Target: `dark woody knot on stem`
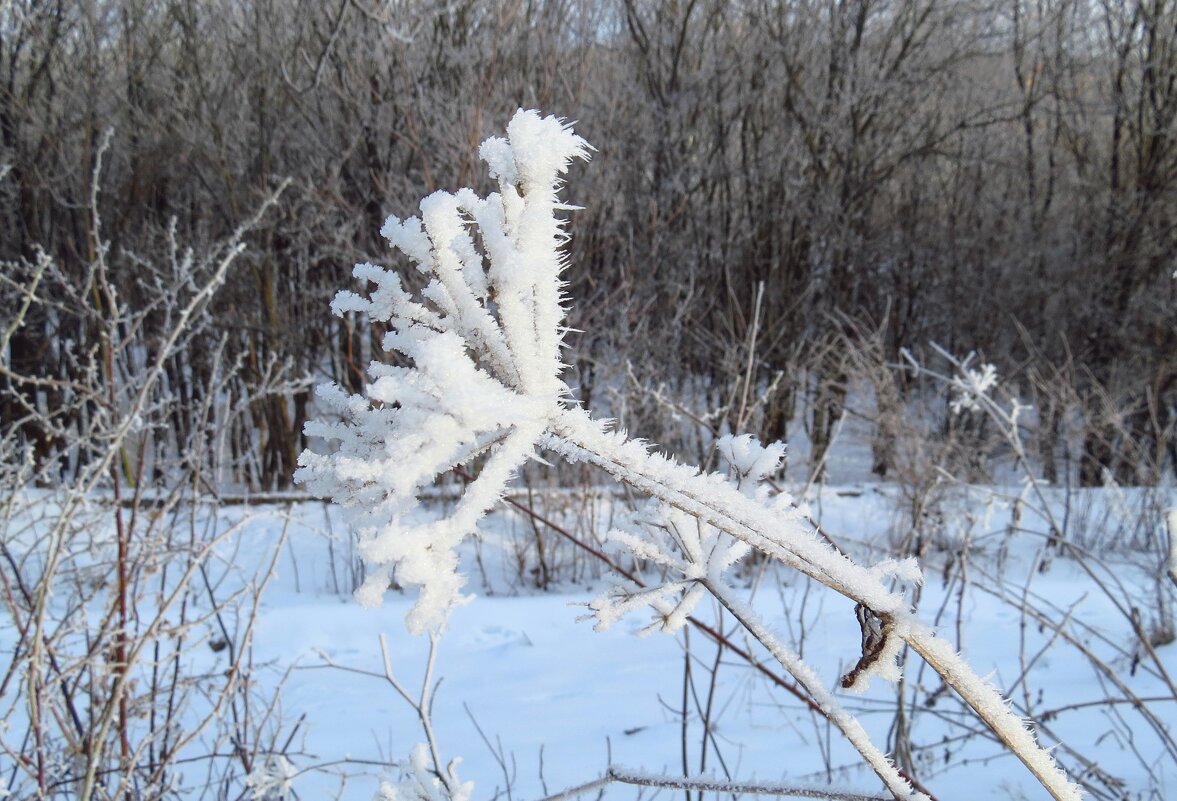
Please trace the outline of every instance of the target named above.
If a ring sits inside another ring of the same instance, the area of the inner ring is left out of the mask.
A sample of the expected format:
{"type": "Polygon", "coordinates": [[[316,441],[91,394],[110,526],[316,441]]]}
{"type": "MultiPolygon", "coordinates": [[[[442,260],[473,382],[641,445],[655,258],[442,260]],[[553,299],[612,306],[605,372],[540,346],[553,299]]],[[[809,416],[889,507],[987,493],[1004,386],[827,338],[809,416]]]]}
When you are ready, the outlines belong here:
{"type": "Polygon", "coordinates": [[[863,675],[872,671],[886,650],[893,626],[893,621],[889,614],[877,612],[858,602],[855,606],[855,615],[859,623],[861,634],[861,655],[854,667],[841,678],[840,684],[843,689],[849,689],[855,686],[863,675]]]}

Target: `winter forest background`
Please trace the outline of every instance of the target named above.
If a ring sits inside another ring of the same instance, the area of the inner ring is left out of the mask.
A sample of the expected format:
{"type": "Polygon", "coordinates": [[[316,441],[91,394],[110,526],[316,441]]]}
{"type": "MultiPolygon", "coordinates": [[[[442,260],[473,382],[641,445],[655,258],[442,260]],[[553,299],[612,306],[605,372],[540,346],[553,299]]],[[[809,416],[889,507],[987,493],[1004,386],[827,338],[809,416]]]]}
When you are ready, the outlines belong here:
{"type": "MultiPolygon", "coordinates": [[[[68,381],[81,369],[77,354],[95,345],[103,301],[86,296],[83,279],[99,239],[109,241],[109,279],[128,303],[142,306],[178,280],[155,276],[173,224],[177,241],[201,254],[229,236],[287,178],[280,201],[243,238],[246,246],[194,340],[167,364],[167,391],[181,399],[162,449],[200,434],[192,414],[223,370],[224,404],[240,409],[217,478],[258,488],[288,484],[308,412],[309,386],[268,393],[274,383],[330,374],[358,389],[371,345],[359,327],[321,313],[354,262],[384,257],[378,232],[386,214],[407,215],[433,189],[484,183],[474,147],[522,105],[581,121],[577,130],[600,151],[579,180],[569,271],[576,383],[583,398],[624,386],[624,365],[685,398],[723,398],[745,373],[744,348],[756,322],[754,371],[763,382],[783,376],[748,428],[765,440],[786,439],[799,408],[818,448],[827,444],[852,379],[935,342],[958,355],[974,350],[1018,382],[1040,415],[1034,443],[1045,477],[1099,485],[1106,470],[1121,483],[1153,483],[1172,462],[1177,348],[1174,329],[1177,177],[1177,9],[1167,2],[531,3],[15,3],[5,12],[2,51],[3,213],[6,309],[12,309],[40,248],[60,266],[44,290],[73,303],[55,310],[37,309],[10,342],[13,372],[68,381]],[[101,174],[94,169],[106,131],[113,129],[101,174]],[[92,225],[91,195],[103,230],[92,225]]],[[[628,393],[650,439],[677,446],[681,435],[639,391],[628,393]]],[[[53,432],[29,423],[21,431],[43,460],[63,453],[53,432]]],[[[879,393],[886,417],[914,391],[900,372],[879,393]]],[[[880,425],[875,469],[894,472],[893,432],[880,425]]],[[[148,350],[163,323],[153,314],[135,334],[148,350]]],[[[41,408],[64,408],[60,393],[48,388],[41,408]]],[[[6,392],[4,420],[20,416],[6,392]]]]}
{"type": "MultiPolygon", "coordinates": [[[[919,556],[930,578],[920,608],[937,609],[963,649],[970,608],[986,660],[1014,608],[1023,638],[1010,654],[1015,712],[1066,742],[1060,708],[1096,734],[1057,753],[1095,798],[1164,798],[1177,791],[1174,589],[1177,555],[1164,511],[1177,503],[1177,6],[1168,0],[813,0],[814,1],[378,2],[372,0],[11,0],[0,5],[0,797],[293,797],[300,775],[332,776],[310,794],[372,797],[349,782],[359,771],[379,775],[409,750],[376,759],[329,756],[278,699],[313,676],[291,666],[360,671],[338,655],[375,658],[364,670],[383,673],[374,633],[265,648],[264,605],[321,592],[346,597],[366,567],[332,510],[287,490],[318,413],[313,388],[326,379],[362,393],[370,360],[395,358],[358,311],[333,316],[328,307],[357,262],[391,263],[383,223],[417,213],[417,201],[438,189],[493,191],[477,148],[522,106],[574,121],[593,162],[572,167],[564,199],[584,208],[568,215],[566,381],[584,406],[688,463],[718,470],[722,435],[789,444],[785,464],[770,478],[811,506],[821,528],[855,555],[919,556]],[[1082,664],[1076,695],[1043,707],[1041,688],[1060,664],[1082,664]],[[994,364],[1001,388],[993,408],[961,401],[994,364]],[[1101,599],[1089,618],[1055,593],[1101,599]],[[1058,559],[1041,598],[1030,584],[1058,559]],[[966,602],[966,587],[983,586],[988,600],[966,602]]],[[[464,552],[474,583],[497,596],[592,587],[610,569],[604,533],[636,500],[577,466],[527,465],[508,498],[522,509],[491,517],[499,554],[464,552]]],[[[950,799],[952,782],[978,780],[994,743],[949,713],[923,712],[932,735],[915,736],[917,716],[936,686],[890,688],[880,739],[916,787],[950,799]]],[[[491,765],[477,791],[533,798],[599,774],[608,761],[550,757],[551,787],[478,730],[454,737],[491,765]]],[[[725,746],[713,737],[719,702],[681,694],[671,774],[717,770],[725,746]]],[[[743,671],[764,674],[751,645],[697,634],[671,663],[705,665],[713,695],[746,680],[724,679],[720,663],[747,649],[743,671]]],[[[806,588],[788,585],[760,612],[802,633],[819,629],[806,588]]],[[[524,621],[553,613],[525,607],[462,638],[456,648],[516,643],[524,621]]],[[[850,645],[813,642],[808,655],[834,683],[859,651],[859,630],[848,610],[850,645]]],[[[856,787],[871,777],[836,770],[837,750],[812,737],[826,770],[811,783],[856,787]]],[[[471,477],[446,475],[435,490],[440,510],[471,477]]],[[[452,730],[477,719],[439,713],[452,730]]],[[[733,729],[761,724],[732,711],[733,729]]],[[[585,655],[583,681],[602,669],[585,655]]]]}

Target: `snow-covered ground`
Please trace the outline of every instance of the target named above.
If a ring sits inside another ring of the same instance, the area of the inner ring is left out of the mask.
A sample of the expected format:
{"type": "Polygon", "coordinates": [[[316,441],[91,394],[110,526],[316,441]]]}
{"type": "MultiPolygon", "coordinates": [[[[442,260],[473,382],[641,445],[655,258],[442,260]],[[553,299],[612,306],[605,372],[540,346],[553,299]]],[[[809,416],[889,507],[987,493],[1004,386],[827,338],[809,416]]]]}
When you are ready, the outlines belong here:
{"type": "MultiPolygon", "coordinates": [[[[476,784],[473,798],[535,801],[620,766],[640,772],[805,787],[817,785],[879,796],[879,783],[832,726],[730,649],[719,650],[701,630],[638,637],[651,618],[637,613],[603,633],[581,618],[609,580],[602,565],[551,530],[506,505],[484,521],[482,540],[461,550],[472,601],[456,610],[440,643],[434,678],[439,681],[432,718],[444,760],[460,757],[459,776],[476,784]],[[541,570],[537,536],[542,536],[546,572],[541,570]]],[[[1046,527],[1020,487],[945,486],[917,500],[899,485],[861,483],[813,487],[807,503],[824,532],[866,564],[901,551],[920,551],[927,578],[917,600],[920,612],[1006,693],[1019,713],[1031,712],[1062,763],[1107,798],[1163,799],[1177,796],[1172,727],[1177,718],[1177,645],[1171,641],[1174,593],[1161,569],[1165,544],[1160,511],[1177,501],[1170,489],[1047,491],[1053,512],[1071,531],[1071,553],[1047,546],[1046,527]],[[1154,645],[1150,652],[1133,630],[1132,617],[1154,645]]],[[[361,568],[336,508],[313,500],[264,505],[200,505],[185,525],[204,538],[229,530],[208,561],[208,584],[194,582],[186,614],[201,621],[186,633],[185,669],[189,675],[220,676],[229,668],[233,650],[215,646],[226,631],[239,644],[248,622],[247,607],[200,619],[210,606],[275,567],[262,594],[250,654],[242,656],[252,696],[251,723],[268,738],[244,745],[285,755],[255,764],[255,799],[370,799],[423,737],[414,712],[383,677],[382,636],[396,677],[415,693],[426,666],[430,640],[405,632],[412,593],[390,592],[382,609],[362,609],[350,595],[361,568]]],[[[990,737],[931,671],[913,657],[904,682],[904,762],[937,798],[1045,798],[1025,768],[990,737]]],[[[831,689],[861,655],[860,631],[850,602],[785,570],[758,564],[737,570],[736,584],[771,628],[799,651],[831,689]]],[[[564,490],[533,493],[535,508],[580,534],[599,537],[626,504],[621,495],[564,490]]],[[[864,696],[840,694],[878,743],[893,749],[897,687],[877,681],[864,696]]],[[[177,782],[198,787],[202,753],[231,753],[231,740],[217,740],[210,733],[187,747],[177,782]]],[[[28,728],[22,687],[10,682],[0,734],[15,749],[28,728]]],[[[10,525],[6,546],[13,553],[57,512],[46,498],[29,502],[28,525],[10,525]]],[[[717,609],[704,606],[696,615],[727,633],[733,644],[774,664],[717,609]]],[[[103,565],[113,532],[99,527],[85,533],[95,545],[80,561],[103,565]]],[[[70,584],[61,582],[49,616],[70,619],[70,584]]],[[[12,655],[18,632],[7,617],[0,619],[0,653],[12,655]]],[[[615,783],[604,789],[610,798],[635,798],[639,789],[615,783]]],[[[101,584],[94,584],[93,623],[103,607],[101,584]]],[[[141,595],[140,626],[150,618],[151,595],[141,595]]],[[[109,527],[109,507],[97,503],[97,518],[109,527]]],[[[439,496],[428,513],[443,514],[447,502],[439,496]]]]}
{"type": "MultiPolygon", "coordinates": [[[[602,585],[573,584],[559,574],[545,593],[531,588],[534,529],[519,513],[504,509],[484,524],[486,543],[464,552],[473,600],[455,613],[439,646],[433,719],[444,758],[461,757],[458,775],[476,783],[475,798],[537,799],[599,776],[611,765],[678,776],[683,774],[880,793],[878,783],[832,727],[727,649],[719,654],[704,634],[635,636],[649,619],[641,614],[602,634],[578,617],[602,585]],[[704,760],[702,710],[709,709],[710,725],[704,760]]],[[[1161,743],[1177,719],[1177,701],[1161,673],[1177,674],[1177,645],[1158,640],[1153,656],[1139,647],[1125,610],[1137,609],[1141,626],[1153,631],[1164,623],[1160,605],[1173,594],[1157,581],[1158,553],[1143,547],[1102,547],[1098,556],[1076,561],[1048,548],[1041,523],[1012,503],[1012,493],[990,488],[956,488],[929,513],[953,515],[924,545],[926,582],[918,601],[923,619],[935,621],[981,674],[990,674],[1021,712],[1029,709],[1048,726],[1040,734],[1070,770],[1104,771],[1123,798],[1177,798],[1177,765],[1161,743]],[[1152,723],[1133,704],[1142,698],[1152,723]]],[[[391,592],[382,609],[362,609],[349,596],[353,556],[333,509],[305,501],[287,506],[224,508],[217,513],[224,521],[252,517],[224,552],[249,571],[280,547],[275,576],[265,592],[254,639],[255,682],[280,689],[282,732],[294,732],[287,749],[289,784],[300,798],[370,798],[423,736],[412,710],[382,677],[381,637],[385,637],[394,673],[411,689],[420,685],[429,639],[407,634],[402,623],[413,598],[391,592]]],[[[912,764],[919,779],[941,799],[1045,797],[1023,766],[978,729],[978,724],[913,656],[904,687],[912,764]]],[[[759,613],[834,686],[860,655],[860,634],[850,602],[782,571],[752,569],[743,582],[759,613]]],[[[895,486],[858,485],[823,489],[809,501],[825,532],[866,560],[879,560],[911,527],[907,502],[895,486]]],[[[880,744],[895,724],[895,686],[876,682],[867,695],[842,697],[880,744]]],[[[1103,531],[1124,523],[1140,500],[1129,493],[1113,504],[1106,496],[1070,495],[1070,513],[1082,508],[1103,531]]],[[[699,615],[734,633],[731,619],[707,608],[699,615]]],[[[637,788],[612,785],[609,797],[635,797],[637,788]]],[[[1066,500],[1060,490],[1052,497],[1063,513],[1066,500]]]]}

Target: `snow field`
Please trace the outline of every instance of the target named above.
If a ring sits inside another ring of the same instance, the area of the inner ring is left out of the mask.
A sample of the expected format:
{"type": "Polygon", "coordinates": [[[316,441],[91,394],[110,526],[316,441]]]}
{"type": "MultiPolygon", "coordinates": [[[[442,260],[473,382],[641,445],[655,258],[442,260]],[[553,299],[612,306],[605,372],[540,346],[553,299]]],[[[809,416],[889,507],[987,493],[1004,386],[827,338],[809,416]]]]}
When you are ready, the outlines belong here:
{"type": "MultiPolygon", "coordinates": [[[[471,576],[477,599],[455,611],[441,642],[434,722],[445,759],[461,756],[460,776],[475,781],[477,795],[535,799],[601,775],[610,764],[651,772],[682,775],[684,635],[637,637],[649,616],[635,613],[609,632],[593,632],[590,622],[576,622],[595,595],[575,587],[546,593],[483,585],[471,576]]],[[[1036,715],[1078,703],[1089,706],[1047,715],[1050,729],[1040,739],[1053,746],[1055,736],[1110,775],[1123,778],[1128,798],[1165,798],[1177,775],[1151,729],[1124,703],[1098,703],[1123,695],[1055,632],[1017,610],[1022,594],[1050,620],[1070,619],[1069,632],[1108,663],[1138,698],[1163,698],[1168,691],[1144,660],[1135,669],[1119,648],[1131,648],[1131,632],[1109,598],[1070,560],[1057,559],[1041,574],[1042,539],[1028,535],[1010,540],[1000,513],[989,515],[990,532],[977,531],[967,591],[961,596],[959,574],[943,570],[943,555],[932,553],[919,609],[952,643],[960,633],[966,658],[1019,705],[1030,704],[1036,715]]],[[[390,592],[383,609],[363,609],[333,590],[320,503],[295,505],[294,517],[311,525],[288,527],[289,539],[261,613],[255,641],[256,658],[272,681],[285,675],[281,693],[285,717],[307,715],[297,739],[302,755],[290,759],[301,771],[292,784],[305,798],[339,791],[347,798],[364,798],[395,771],[369,763],[399,760],[421,737],[414,715],[381,678],[358,675],[342,667],[381,672],[379,635],[386,636],[397,677],[415,687],[425,664],[428,640],[405,633],[402,622],[413,598],[390,592]],[[364,762],[313,768],[348,758],[364,762]]],[[[733,780],[819,784],[876,793],[877,782],[837,732],[729,652],[720,662],[712,703],[714,736],[704,774],[725,779],[715,745],[733,780]]],[[[1037,797],[1041,791],[1015,758],[976,730],[976,722],[913,655],[915,692],[911,743],[917,774],[940,798],[958,797],[959,788],[969,787],[968,798],[1037,797]]],[[[800,650],[831,688],[859,655],[852,605],[827,591],[770,569],[756,583],[753,605],[780,637],[800,650]]],[[[884,548],[895,513],[894,489],[865,487],[846,493],[825,489],[823,528],[854,546],[884,548]]],[[[885,743],[894,718],[895,688],[877,681],[867,695],[841,697],[878,743],[885,743]]],[[[698,630],[690,638],[695,691],[705,706],[715,648],[698,630]]],[[[693,698],[688,703],[687,747],[690,774],[698,773],[703,728],[693,698]]],[[[1148,593],[1148,573],[1120,554],[1115,571],[1131,592],[1148,593]]],[[[278,527],[264,516],[247,528],[248,549],[264,551],[278,527]]],[[[500,510],[486,519],[487,539],[510,540],[514,513],[500,510]]],[[[482,546],[488,576],[509,576],[506,553],[482,546]]],[[[1177,660],[1171,644],[1158,651],[1170,671],[1177,660]]],[[[1173,700],[1154,704],[1162,721],[1173,713],[1173,700]]],[[[635,789],[614,785],[607,794],[632,798],[635,789]]],[[[714,606],[704,604],[698,615],[714,622],[714,606]]],[[[469,545],[462,554],[467,569],[474,563],[469,545]]]]}

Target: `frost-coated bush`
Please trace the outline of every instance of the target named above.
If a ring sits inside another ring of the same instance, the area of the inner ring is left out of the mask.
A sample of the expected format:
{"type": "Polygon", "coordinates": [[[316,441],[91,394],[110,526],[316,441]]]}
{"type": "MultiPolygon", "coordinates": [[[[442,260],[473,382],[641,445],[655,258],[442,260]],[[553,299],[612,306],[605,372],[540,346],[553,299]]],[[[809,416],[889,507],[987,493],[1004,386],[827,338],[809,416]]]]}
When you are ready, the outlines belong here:
{"type": "MultiPolygon", "coordinates": [[[[758,479],[775,468],[783,446],[762,446],[748,437],[725,437],[720,447],[731,468],[731,477],[677,464],[575,407],[561,378],[563,229],[558,188],[572,159],[587,157],[588,145],[557,119],[521,109],[507,126],[507,137],[484,141],[480,152],[500,190],[482,199],[469,189],[435,193],[420,202],[421,218],[389,219],[381,232],[429,280],[418,294],[407,291],[398,272],[370,264],[356,265],[355,276],[373,285],[367,295],[341,291],[332,305],[334,313],[361,312],[388,329],[382,345],[408,367],[373,362],[364,395],[348,395],[333,383],[319,388],[319,399],[340,419],[308,423],[307,433],[335,443],[330,455],[303,452],[296,479],[342,506],[359,537],[370,575],[357,594],[363,604],[378,604],[391,579],[420,591],[406,622],[411,631],[437,636],[454,606],[465,601],[456,548],[500,498],[517,469],[542,451],[594,465],[652,499],[645,523],[613,534],[614,540],[667,569],[667,580],[655,589],[616,584],[590,607],[602,626],[638,605],[655,610],[654,629],[676,630],[699,598],[712,594],[791,672],[897,798],[921,798],[813,670],[749,610],[725,579],[727,568],[746,551],[755,548],[855,601],[863,637],[863,654],[842,685],[860,691],[873,676],[894,681],[899,675],[898,654],[906,643],[946,680],[1058,800],[1082,797],[993,687],[977,677],[951,646],[916,618],[903,591],[890,585],[921,580],[914,561],[859,565],[817,538],[806,517],[785,493],[769,498],[756,490],[758,479]],[[459,465],[478,471],[449,515],[426,523],[414,516],[429,485],[459,465]]],[[[446,768],[434,758],[434,773],[448,787],[446,768]]]]}

